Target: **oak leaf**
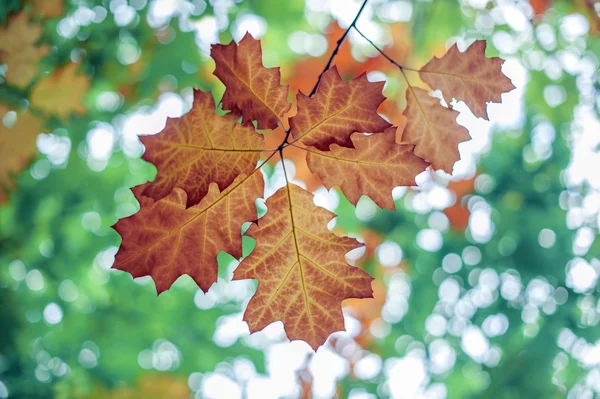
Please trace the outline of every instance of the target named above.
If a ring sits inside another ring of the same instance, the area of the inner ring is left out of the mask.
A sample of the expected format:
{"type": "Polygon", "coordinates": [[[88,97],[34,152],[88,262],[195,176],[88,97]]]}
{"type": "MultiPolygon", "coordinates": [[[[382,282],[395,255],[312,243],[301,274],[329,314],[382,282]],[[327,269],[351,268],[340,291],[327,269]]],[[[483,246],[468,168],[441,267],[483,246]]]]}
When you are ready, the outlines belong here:
{"type": "Polygon", "coordinates": [[[150,275],[155,282],[158,294],[168,289],[182,274],[188,274],[205,293],[217,279],[218,266],[216,257],[222,249],[238,259],[242,254],[241,226],[245,222],[256,220],[255,200],[263,195],[264,185],[261,173],[257,170],[248,176],[241,175],[225,190],[221,193],[216,183],[211,184],[206,195],[197,205],[187,208],[187,195],[182,189],[176,188],[166,197],[157,201],[139,195],[139,190],[134,190],[141,206],[140,211],[132,216],[120,220],[112,227],[122,236],[122,244],[116,256],[113,268],[128,272],[134,277],[150,275]]]}
{"type": "Polygon", "coordinates": [[[534,13],[534,17],[540,16],[544,14],[550,7],[552,2],[552,0],[530,0],[530,3],[534,13]]]}
{"type": "Polygon", "coordinates": [[[81,393],[81,389],[75,388],[69,397],[75,397],[78,399],[137,399],[141,398],[148,399],[188,399],[191,393],[189,387],[185,378],[171,374],[165,373],[159,374],[143,374],[131,385],[120,384],[115,387],[108,387],[100,383],[94,384],[85,395],[81,393]]]}
{"type": "Polygon", "coordinates": [[[228,45],[214,44],[211,49],[211,55],[215,61],[216,65],[214,73],[225,85],[226,89],[222,99],[223,109],[230,110],[237,115],[241,115],[243,124],[256,119],[258,129],[273,129],[277,127],[278,122],[289,109],[290,105],[287,100],[288,92],[288,87],[280,85],[280,73],[279,68],[265,68],[262,63],[262,52],[260,42],[247,33],[237,46],[232,40],[228,45]]]}
{"type": "Polygon", "coordinates": [[[500,102],[502,93],[510,91],[515,88],[510,79],[501,73],[501,66],[505,61],[497,57],[486,58],[485,54],[486,44],[485,40],[477,40],[464,52],[460,52],[455,43],[442,58],[435,57],[420,70],[420,76],[431,88],[441,90],[446,102],[449,104],[452,98],[466,103],[472,111],[475,116],[489,120],[486,107],[488,102],[500,102]]]}
{"type": "Polygon", "coordinates": [[[256,246],[252,253],[242,261],[234,273],[234,279],[258,279],[258,289],[245,310],[244,319],[248,324],[251,332],[255,332],[278,320],[283,322],[289,339],[303,339],[314,349],[323,344],[332,332],[344,330],[344,321],[341,309],[341,301],[348,298],[372,298],[371,277],[360,269],[347,264],[344,254],[360,245],[355,239],[339,237],[327,230],[327,223],[336,215],[315,205],[312,194],[293,184],[287,184],[266,201],[267,214],[249,228],[247,234],[256,239],[256,246]]]}
{"type": "Polygon", "coordinates": [[[321,82],[315,96],[311,98],[301,93],[297,95],[298,107],[298,113],[290,119],[291,133],[295,140],[307,146],[313,146],[322,151],[328,150],[330,144],[337,144],[343,147],[352,147],[351,135],[355,132],[381,133],[391,125],[377,114],[377,109],[385,98],[382,93],[384,82],[369,82],[364,74],[345,83],[341,78],[335,66],[323,74],[321,82]]]}
{"type": "Polygon", "coordinates": [[[49,48],[45,45],[35,45],[39,40],[42,33],[42,26],[38,24],[30,24],[28,18],[23,11],[10,19],[7,28],[0,27],[0,64],[6,64],[7,68],[5,78],[6,82],[19,87],[24,87],[28,85],[36,75],[38,71],[38,63],[48,52],[49,48]]]}
{"type": "Polygon", "coordinates": [[[443,210],[444,214],[448,217],[451,227],[459,231],[463,231],[467,229],[471,212],[463,201],[464,197],[471,194],[475,191],[474,187],[475,177],[473,178],[455,181],[451,181],[446,188],[454,193],[455,199],[454,204],[443,210]]]}
{"type": "Polygon", "coordinates": [[[393,188],[397,186],[410,186],[415,185],[415,176],[426,169],[429,164],[414,154],[414,145],[395,143],[396,128],[392,127],[379,134],[365,135],[361,133],[354,133],[351,137],[354,148],[345,148],[333,143],[328,151],[308,150],[307,162],[310,169],[319,176],[327,188],[339,186],[349,201],[356,205],[362,195],[367,195],[380,207],[394,210],[395,206],[391,193],[393,188]]]}
{"type": "Polygon", "coordinates": [[[7,197],[5,191],[14,187],[11,176],[18,173],[30,162],[37,152],[36,143],[37,136],[42,130],[43,126],[43,122],[38,118],[26,110],[16,112],[16,122],[10,128],[2,121],[6,115],[11,110],[0,104],[0,203],[6,201],[7,197]]]}
{"type": "Polygon", "coordinates": [[[31,3],[32,11],[37,15],[39,15],[45,18],[54,18],[61,17],[65,12],[64,8],[65,8],[64,0],[30,0],[29,3],[31,3]]]}
{"type": "Polygon", "coordinates": [[[168,118],[165,128],[158,134],[139,138],[147,149],[142,158],[154,164],[158,171],[157,176],[153,183],[146,188],[143,194],[158,200],[166,196],[176,187],[182,188],[187,194],[187,206],[197,204],[206,194],[211,183],[216,183],[220,190],[224,190],[241,174],[249,174],[254,170],[264,145],[262,136],[254,131],[253,126],[241,126],[234,115],[228,114],[220,116],[215,113],[214,101],[210,93],[195,90],[192,110],[180,118],[168,118]]]}
{"type": "Polygon", "coordinates": [[[90,80],[88,76],[78,71],[78,64],[71,63],[66,66],[55,70],[53,74],[42,78],[33,88],[30,98],[31,102],[34,106],[47,113],[55,115],[62,119],[66,119],[71,113],[85,113],[86,109],[84,102],[84,98],[87,93],[90,86],[90,80]]]}
{"type": "Polygon", "coordinates": [[[451,174],[453,165],[460,157],[458,150],[458,143],[471,139],[467,129],[457,124],[456,119],[458,112],[440,105],[439,99],[432,97],[422,88],[410,87],[406,92],[407,104],[404,114],[407,118],[407,123],[401,140],[415,144],[415,154],[432,164],[433,169],[441,169],[451,174]]]}

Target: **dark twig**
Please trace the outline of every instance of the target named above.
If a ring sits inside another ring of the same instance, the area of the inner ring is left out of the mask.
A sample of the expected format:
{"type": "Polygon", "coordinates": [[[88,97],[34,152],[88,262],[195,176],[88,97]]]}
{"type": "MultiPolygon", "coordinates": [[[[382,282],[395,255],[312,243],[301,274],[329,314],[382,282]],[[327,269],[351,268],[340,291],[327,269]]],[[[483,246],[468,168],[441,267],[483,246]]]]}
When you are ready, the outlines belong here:
{"type": "Polygon", "coordinates": [[[285,147],[289,145],[289,141],[288,140],[290,135],[291,129],[291,127],[285,131],[286,133],[286,135],[281,143],[275,150],[276,151],[277,151],[283,156],[282,152],[285,147]]]}
{"type": "Polygon", "coordinates": [[[333,51],[325,67],[319,76],[315,85],[309,95],[310,98],[315,94],[317,89],[319,85],[323,74],[330,68],[334,58],[337,54],[347,35],[351,28],[355,27],[355,25],[359,17],[366,5],[368,0],[364,0],[364,1],[355,17],[353,21],[338,41],[336,47],[333,51]]]}
{"type": "MultiPolygon", "coordinates": [[[[368,0],[364,0],[354,19],[350,25],[346,30],[342,36],[337,42],[336,48],[333,51],[324,69],[320,74],[314,87],[308,97],[311,97],[315,94],[317,89],[319,85],[323,74],[330,68],[333,61],[350,30],[350,29],[355,28],[356,30],[356,23],[360,15],[367,4],[368,0]]],[[[268,159],[269,159],[278,151],[283,164],[284,157],[283,156],[283,151],[287,146],[291,145],[289,139],[291,131],[291,127],[285,131],[286,133],[285,137],[279,146],[276,148],[268,159]]],[[[285,171],[285,165],[284,168],[284,173],[287,183],[288,181],[287,174],[285,171]]]]}
{"type": "Polygon", "coordinates": [[[361,36],[370,44],[385,58],[391,63],[400,69],[402,73],[405,80],[409,86],[411,86],[406,75],[405,71],[419,72],[419,70],[411,68],[405,67],[401,65],[393,59],[375,44],[354,25],[354,28],[359,34],[361,36]]]}

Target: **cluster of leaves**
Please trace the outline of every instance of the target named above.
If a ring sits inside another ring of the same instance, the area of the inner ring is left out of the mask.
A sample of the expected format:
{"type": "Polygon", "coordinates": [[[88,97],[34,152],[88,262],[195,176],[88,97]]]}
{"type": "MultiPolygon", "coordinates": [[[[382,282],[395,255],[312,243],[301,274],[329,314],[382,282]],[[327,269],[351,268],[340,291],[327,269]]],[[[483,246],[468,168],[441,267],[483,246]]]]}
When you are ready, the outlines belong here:
{"type": "MultiPolygon", "coordinates": [[[[283,149],[292,146],[306,150],[309,169],[318,175],[327,189],[337,185],[354,205],[365,194],[383,208],[394,209],[391,192],[394,187],[413,185],[418,174],[430,166],[451,173],[453,164],[459,159],[458,143],[470,139],[467,130],[455,122],[458,112],[441,104],[424,89],[410,85],[407,90],[406,127],[402,130],[383,119],[376,111],[383,101],[383,83],[368,82],[366,74],[344,83],[335,66],[323,72],[314,96],[296,95],[297,113],[289,118],[288,87],[280,84],[279,68],[264,68],[260,43],[247,34],[240,42],[213,46],[211,54],[216,64],[215,74],[227,87],[220,103],[227,114],[218,116],[211,93],[195,90],[192,110],[181,118],[169,119],[162,133],[141,138],[146,149],[143,158],[156,166],[158,172],[155,180],[132,189],[142,208],[137,214],[119,221],[114,227],[123,239],[113,267],[130,273],[135,277],[150,275],[154,279],[158,293],[165,291],[183,274],[189,274],[205,293],[217,279],[217,255],[222,250],[239,259],[242,255],[242,224],[252,222],[246,234],[256,240],[256,248],[237,267],[233,279],[258,279],[258,288],[243,317],[253,333],[278,320],[283,322],[289,339],[303,339],[316,350],[330,334],[344,329],[340,302],[347,298],[367,298],[372,296],[371,277],[363,271],[347,264],[345,254],[361,245],[354,239],[335,235],[326,226],[335,215],[315,205],[311,193],[290,182],[283,162],[286,185],[266,200],[267,214],[258,220],[255,201],[264,196],[264,183],[260,167],[278,153],[284,160],[283,149]],[[256,129],[274,129],[282,125],[287,134],[277,148],[264,150],[263,136],[256,129]],[[261,153],[271,154],[261,161],[261,153]]],[[[486,103],[500,101],[501,94],[515,87],[501,72],[502,59],[485,57],[485,41],[477,41],[463,54],[454,46],[442,59],[434,58],[420,70],[420,76],[432,89],[441,89],[447,101],[453,98],[465,101],[477,116],[487,118],[486,103]]]]}

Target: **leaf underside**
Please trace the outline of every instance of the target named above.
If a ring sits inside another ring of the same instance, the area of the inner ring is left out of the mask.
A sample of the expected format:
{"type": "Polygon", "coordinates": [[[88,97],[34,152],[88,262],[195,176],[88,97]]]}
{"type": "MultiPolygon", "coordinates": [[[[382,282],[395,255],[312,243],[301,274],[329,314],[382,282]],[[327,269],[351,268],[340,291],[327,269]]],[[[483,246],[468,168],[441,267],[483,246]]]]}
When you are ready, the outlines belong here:
{"type": "Polygon", "coordinates": [[[344,329],[341,301],[347,298],[372,298],[371,277],[359,268],[349,266],[344,257],[347,252],[362,245],[354,239],[336,236],[327,229],[327,224],[335,215],[315,205],[310,193],[293,184],[287,184],[266,201],[268,212],[257,224],[252,225],[247,234],[256,239],[257,245],[251,254],[241,262],[234,274],[235,280],[252,278],[258,280],[258,288],[244,315],[252,332],[260,330],[275,321],[280,320],[284,323],[288,337],[292,339],[303,339],[314,349],[321,345],[331,333],[344,329]]]}
{"type": "Polygon", "coordinates": [[[163,131],[159,134],[140,137],[146,149],[143,158],[156,166],[158,171],[156,180],[144,190],[143,195],[159,200],[167,196],[176,187],[182,188],[187,194],[187,207],[196,204],[207,194],[209,185],[214,182],[223,191],[241,174],[250,174],[255,168],[260,156],[260,152],[264,147],[262,135],[256,133],[253,127],[240,125],[234,115],[219,116],[215,112],[215,105],[211,93],[195,90],[192,110],[181,118],[169,118],[163,131]]]}
{"type": "Polygon", "coordinates": [[[373,83],[368,81],[365,74],[355,79],[345,82],[341,78],[335,66],[324,73],[320,84],[315,96],[311,98],[301,93],[298,94],[298,113],[290,119],[291,133],[294,139],[305,145],[314,147],[323,151],[327,151],[330,144],[337,144],[344,147],[352,147],[351,135],[355,132],[377,133],[382,132],[391,125],[377,114],[377,109],[385,98],[382,93],[384,82],[373,83]]]}

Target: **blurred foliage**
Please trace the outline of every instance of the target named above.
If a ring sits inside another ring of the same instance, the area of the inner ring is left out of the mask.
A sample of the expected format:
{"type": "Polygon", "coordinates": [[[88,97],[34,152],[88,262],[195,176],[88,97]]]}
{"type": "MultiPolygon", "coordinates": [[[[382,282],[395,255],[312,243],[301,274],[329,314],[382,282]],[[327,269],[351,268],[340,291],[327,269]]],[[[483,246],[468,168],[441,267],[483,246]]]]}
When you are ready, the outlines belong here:
{"type": "MultiPolygon", "coordinates": [[[[21,157],[0,173],[0,192],[6,189],[8,201],[0,206],[0,397],[31,398],[183,398],[200,389],[197,379],[215,372],[244,384],[234,371],[236,363],[251,362],[258,373],[264,373],[269,346],[250,337],[223,339],[220,325],[241,312],[256,284],[229,283],[234,260],[224,253],[220,258],[220,282],[204,296],[187,276],[157,298],[152,282],[109,269],[120,240],[110,226],[138,209],[128,188],[152,178],[154,169],[139,158],[142,150],[134,134],[157,128],[131,116],[156,111],[155,104],[177,97],[189,102],[191,87],[212,89],[218,99],[224,88],[212,75],[214,65],[207,55],[212,42],[240,38],[245,28],[260,31],[267,66],[281,65],[284,79],[295,90],[309,91],[343,30],[341,5],[327,7],[330,2],[257,0],[234,2],[115,0],[8,0],[0,3],[0,30],[18,16],[26,16],[30,29],[42,29],[31,47],[40,60],[26,84],[0,83],[1,133],[39,134],[36,156],[30,147],[2,153],[21,157]],[[107,157],[94,153],[95,133],[111,146],[107,157]]],[[[358,263],[377,278],[374,300],[346,301],[346,312],[362,326],[358,334],[333,336],[328,347],[350,364],[349,373],[336,384],[339,398],[368,392],[378,397],[396,397],[393,370],[401,360],[419,359],[427,376],[414,391],[433,396],[441,386],[448,398],[591,397],[600,395],[600,360],[585,360],[594,349],[600,354],[600,305],[597,284],[580,291],[567,277],[576,257],[600,273],[597,214],[578,218],[586,198],[596,196],[598,187],[568,179],[565,170],[572,163],[581,109],[598,114],[598,17],[590,1],[536,1],[524,29],[535,28],[534,40],[525,40],[512,21],[500,20],[493,1],[478,9],[473,1],[415,1],[372,1],[373,9],[357,25],[366,32],[377,32],[385,50],[403,65],[419,67],[433,55],[441,55],[451,39],[489,38],[488,55],[501,55],[526,67],[522,113],[516,125],[493,129],[491,146],[482,156],[476,170],[450,183],[448,175],[430,174],[422,186],[398,196],[396,212],[378,210],[367,218],[341,197],[335,230],[364,238],[367,256],[358,263]],[[561,64],[569,55],[596,60],[593,78],[561,64]],[[402,249],[402,262],[392,267],[382,267],[379,252],[386,242],[402,249]],[[566,16],[583,15],[589,31],[572,39],[565,37],[566,16]],[[475,213],[488,215],[494,232],[484,239],[474,234],[475,213]],[[374,353],[381,363],[374,376],[364,377],[357,371],[359,362],[374,353]],[[593,230],[592,243],[584,251],[575,247],[574,235],[585,228],[593,230]],[[429,198],[449,194],[457,199],[452,208],[431,206],[429,198]],[[442,240],[439,248],[424,247],[418,238],[425,232],[442,240]],[[565,94],[558,105],[546,100],[548,86],[565,94]],[[487,350],[474,354],[465,340],[483,340],[487,350]],[[410,4],[411,19],[395,18],[394,9],[410,4]],[[541,245],[543,229],[554,238],[553,245],[541,245]],[[501,47],[508,40],[518,44],[501,47]]],[[[373,71],[386,74],[387,116],[400,125],[404,85],[401,74],[357,35],[351,34],[335,61],[346,78],[373,71]]],[[[297,373],[298,390],[309,398],[312,378],[306,364],[297,373]]],[[[298,177],[310,186],[318,184],[301,166],[304,156],[296,154],[298,177]]],[[[0,50],[1,76],[10,77],[11,65],[0,50]]],[[[245,255],[252,249],[251,240],[244,240],[245,255]]],[[[267,175],[276,179],[275,167],[267,175]]]]}

